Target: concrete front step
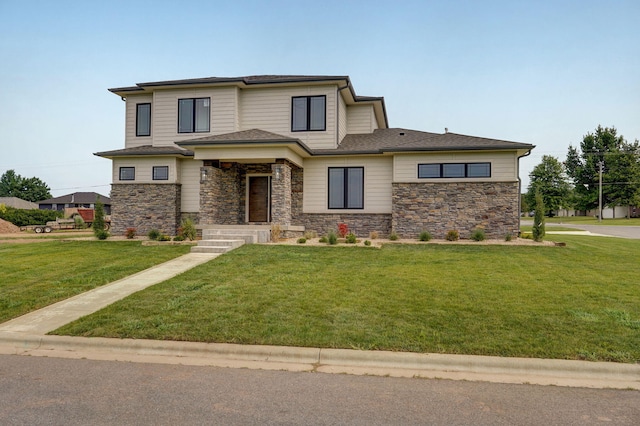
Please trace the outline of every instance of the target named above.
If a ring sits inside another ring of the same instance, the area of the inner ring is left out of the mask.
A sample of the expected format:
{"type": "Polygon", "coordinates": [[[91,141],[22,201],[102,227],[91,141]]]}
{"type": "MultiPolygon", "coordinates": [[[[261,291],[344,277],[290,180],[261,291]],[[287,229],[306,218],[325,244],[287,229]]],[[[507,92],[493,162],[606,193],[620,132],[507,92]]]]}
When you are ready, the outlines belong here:
{"type": "Polygon", "coordinates": [[[243,239],[248,244],[270,242],[271,233],[270,229],[247,229],[237,228],[235,229],[203,229],[202,240],[221,239],[243,239]]]}

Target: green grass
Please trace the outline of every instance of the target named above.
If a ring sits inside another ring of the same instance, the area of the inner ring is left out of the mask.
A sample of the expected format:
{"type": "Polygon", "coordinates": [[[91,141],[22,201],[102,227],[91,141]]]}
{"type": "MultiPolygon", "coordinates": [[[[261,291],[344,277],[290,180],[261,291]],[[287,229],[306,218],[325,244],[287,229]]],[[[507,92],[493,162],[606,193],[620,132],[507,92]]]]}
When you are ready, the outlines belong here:
{"type": "Polygon", "coordinates": [[[638,279],[638,257],[640,241],[569,236],[561,236],[567,247],[440,245],[387,245],[380,250],[348,247],[245,246],[165,282],[138,293],[99,312],[57,330],[57,334],[114,337],[383,350],[635,362],[640,361],[640,283],[638,279]]]}
{"type": "MultiPolygon", "coordinates": [[[[549,227],[545,227],[546,232],[547,231],[582,231],[582,229],[565,227],[559,226],[551,226],[549,227]]],[[[528,225],[520,226],[520,230],[523,232],[532,232],[533,227],[528,225]]]]}
{"type": "MultiPolygon", "coordinates": [[[[626,218],[604,219],[600,222],[598,222],[597,218],[589,216],[576,216],[572,217],[556,217],[550,218],[546,217],[545,220],[548,223],[557,223],[578,224],[595,225],[628,226],[640,226],[640,218],[632,218],[628,219],[626,218]]],[[[533,218],[529,218],[527,219],[533,220],[533,218]]]]}
{"type": "Polygon", "coordinates": [[[189,251],[188,246],[164,246],[142,247],[140,242],[53,241],[34,244],[16,244],[6,243],[0,244],[0,323],[134,273],[176,257],[189,251]]]}

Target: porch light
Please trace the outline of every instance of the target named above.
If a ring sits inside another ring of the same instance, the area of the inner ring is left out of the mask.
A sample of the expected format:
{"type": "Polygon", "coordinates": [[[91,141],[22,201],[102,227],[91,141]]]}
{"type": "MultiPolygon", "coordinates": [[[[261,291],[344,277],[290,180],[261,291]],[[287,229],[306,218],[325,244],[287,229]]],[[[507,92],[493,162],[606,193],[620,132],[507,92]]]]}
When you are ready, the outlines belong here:
{"type": "Polygon", "coordinates": [[[278,164],[277,166],[276,164],[274,171],[275,169],[275,179],[277,180],[281,180],[282,174],[282,166],[278,164]]]}
{"type": "Polygon", "coordinates": [[[206,168],[202,168],[201,171],[201,181],[206,181],[208,176],[208,170],[206,168]]]}

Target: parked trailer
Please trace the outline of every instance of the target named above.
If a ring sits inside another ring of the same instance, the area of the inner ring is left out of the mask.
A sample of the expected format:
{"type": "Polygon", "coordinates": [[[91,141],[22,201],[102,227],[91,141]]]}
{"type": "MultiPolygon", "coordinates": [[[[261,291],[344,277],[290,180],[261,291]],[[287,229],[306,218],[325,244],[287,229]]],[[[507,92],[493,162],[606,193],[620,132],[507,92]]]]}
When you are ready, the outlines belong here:
{"type": "MultiPolygon", "coordinates": [[[[36,233],[50,233],[54,230],[67,230],[76,229],[76,223],[74,218],[64,219],[57,218],[56,221],[50,221],[43,225],[30,225],[22,227],[21,226],[21,230],[32,230],[36,233]]],[[[105,225],[104,229],[107,230],[110,228],[110,217],[105,217],[105,225]]],[[[85,222],[86,226],[91,228],[92,222],[85,222]]],[[[93,217],[90,218],[93,220],[93,217]]]]}

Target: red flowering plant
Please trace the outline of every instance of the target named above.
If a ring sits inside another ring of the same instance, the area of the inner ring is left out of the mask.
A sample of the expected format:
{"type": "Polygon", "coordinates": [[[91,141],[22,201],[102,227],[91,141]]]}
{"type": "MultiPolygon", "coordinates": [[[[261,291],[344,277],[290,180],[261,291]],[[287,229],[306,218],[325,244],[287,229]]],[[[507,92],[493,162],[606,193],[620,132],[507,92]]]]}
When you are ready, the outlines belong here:
{"type": "Polygon", "coordinates": [[[347,224],[341,223],[339,224],[338,225],[338,233],[341,238],[344,238],[349,232],[347,224]]]}

